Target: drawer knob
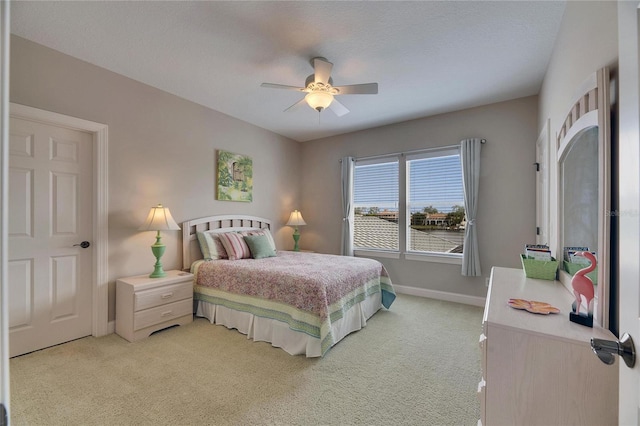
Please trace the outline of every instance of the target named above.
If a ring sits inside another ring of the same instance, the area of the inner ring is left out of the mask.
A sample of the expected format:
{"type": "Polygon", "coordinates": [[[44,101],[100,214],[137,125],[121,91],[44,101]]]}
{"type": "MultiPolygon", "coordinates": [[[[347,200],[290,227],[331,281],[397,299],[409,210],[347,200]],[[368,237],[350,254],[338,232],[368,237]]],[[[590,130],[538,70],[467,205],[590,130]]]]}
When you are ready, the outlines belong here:
{"type": "Polygon", "coordinates": [[[484,345],[487,338],[484,334],[484,333],[480,335],[479,342],[479,347],[482,349],[484,349],[484,345]]]}
{"type": "Polygon", "coordinates": [[[161,317],[164,317],[172,315],[172,311],[165,311],[167,312],[163,312],[161,315],[161,317]]]}
{"type": "Polygon", "coordinates": [[[173,292],[169,292],[171,293],[166,293],[161,295],[161,299],[167,299],[172,297],[173,296],[173,292]]]}

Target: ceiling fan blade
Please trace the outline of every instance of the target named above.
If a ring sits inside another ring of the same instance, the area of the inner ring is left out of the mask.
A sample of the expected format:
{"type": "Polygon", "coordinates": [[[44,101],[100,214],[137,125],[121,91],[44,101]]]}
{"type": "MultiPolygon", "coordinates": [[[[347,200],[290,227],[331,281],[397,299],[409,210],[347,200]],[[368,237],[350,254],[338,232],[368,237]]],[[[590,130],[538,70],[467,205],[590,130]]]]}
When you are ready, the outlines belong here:
{"type": "Polygon", "coordinates": [[[344,105],[343,105],[334,98],[329,107],[336,115],[336,116],[340,117],[350,112],[349,111],[344,105]]]}
{"type": "Polygon", "coordinates": [[[328,83],[330,78],[333,65],[332,63],[323,58],[317,58],[319,57],[313,59],[314,72],[315,78],[316,83],[320,82],[326,84],[328,83]]]}
{"type": "Polygon", "coordinates": [[[378,94],[378,83],[367,83],[365,84],[360,84],[340,86],[335,87],[335,89],[338,89],[340,95],[347,94],[378,94]]]}
{"type": "Polygon", "coordinates": [[[304,97],[298,101],[284,110],[283,112],[285,112],[289,111],[293,109],[299,105],[303,104],[305,102],[305,98],[304,97]]]}
{"type": "Polygon", "coordinates": [[[277,84],[269,83],[262,83],[260,87],[279,89],[295,90],[300,91],[306,91],[306,88],[299,87],[286,85],[277,84]]]}

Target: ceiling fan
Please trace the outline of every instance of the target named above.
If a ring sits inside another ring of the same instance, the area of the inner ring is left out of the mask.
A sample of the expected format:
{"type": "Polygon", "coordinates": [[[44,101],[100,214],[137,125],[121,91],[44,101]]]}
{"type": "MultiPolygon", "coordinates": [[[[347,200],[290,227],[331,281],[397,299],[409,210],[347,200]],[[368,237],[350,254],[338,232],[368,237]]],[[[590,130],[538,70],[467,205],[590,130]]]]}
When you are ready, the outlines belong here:
{"type": "Polygon", "coordinates": [[[299,101],[284,110],[286,111],[290,110],[296,106],[305,102],[312,108],[320,112],[329,107],[338,117],[348,114],[349,110],[334,98],[338,95],[355,94],[378,94],[378,83],[370,83],[340,86],[333,86],[333,81],[330,75],[333,67],[333,64],[323,57],[314,57],[310,62],[314,69],[314,74],[309,75],[306,79],[304,87],[300,87],[269,83],[262,83],[261,87],[281,89],[294,90],[307,93],[307,95],[299,101]]]}

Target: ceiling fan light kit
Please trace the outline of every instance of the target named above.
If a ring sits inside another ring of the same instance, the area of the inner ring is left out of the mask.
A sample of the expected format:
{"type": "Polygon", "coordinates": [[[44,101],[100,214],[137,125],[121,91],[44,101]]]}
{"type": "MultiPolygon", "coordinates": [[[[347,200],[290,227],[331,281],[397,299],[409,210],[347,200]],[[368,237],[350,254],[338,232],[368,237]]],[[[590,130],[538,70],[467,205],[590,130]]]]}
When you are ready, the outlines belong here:
{"type": "Polygon", "coordinates": [[[290,86],[270,83],[262,83],[262,87],[292,90],[308,93],[304,98],[285,110],[286,112],[304,101],[313,109],[320,112],[329,107],[339,117],[349,112],[349,110],[337,101],[333,96],[344,94],[378,94],[378,87],[377,83],[357,84],[353,85],[333,87],[333,80],[330,76],[333,64],[328,62],[326,58],[316,57],[310,61],[314,69],[314,74],[308,76],[305,82],[305,87],[290,86]]]}
{"type": "Polygon", "coordinates": [[[332,94],[327,92],[321,91],[314,91],[309,93],[305,96],[305,100],[310,107],[319,112],[326,108],[330,106],[330,105],[334,99],[332,94]]]}

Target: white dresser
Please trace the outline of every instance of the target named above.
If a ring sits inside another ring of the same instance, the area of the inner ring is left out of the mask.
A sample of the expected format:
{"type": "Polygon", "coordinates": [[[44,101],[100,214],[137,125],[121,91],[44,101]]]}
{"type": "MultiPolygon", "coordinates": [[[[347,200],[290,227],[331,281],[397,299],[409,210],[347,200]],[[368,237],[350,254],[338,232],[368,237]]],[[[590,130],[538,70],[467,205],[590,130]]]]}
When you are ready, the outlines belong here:
{"type": "Polygon", "coordinates": [[[146,275],[118,279],[116,283],[116,333],[131,342],[147,337],[154,332],[175,325],[184,325],[193,322],[193,284],[194,276],[189,273],[176,270],[166,272],[167,276],[162,278],[150,278],[146,275]]]}
{"type": "Polygon", "coordinates": [[[478,389],[481,405],[481,424],[485,426],[508,425],[617,425],[618,401],[618,370],[621,360],[617,359],[614,365],[608,366],[601,362],[590,348],[590,337],[617,340],[609,331],[597,327],[589,328],[570,322],[568,318],[573,297],[559,282],[526,278],[523,270],[493,267],[483,319],[483,332],[480,338],[482,377],[478,389]],[[561,310],[560,314],[540,315],[511,308],[507,303],[511,297],[550,303],[561,310]]]}

